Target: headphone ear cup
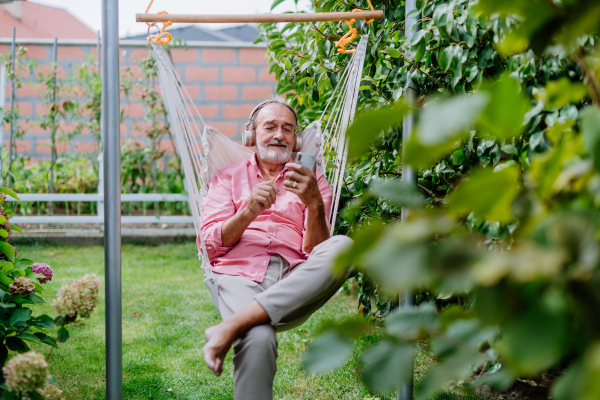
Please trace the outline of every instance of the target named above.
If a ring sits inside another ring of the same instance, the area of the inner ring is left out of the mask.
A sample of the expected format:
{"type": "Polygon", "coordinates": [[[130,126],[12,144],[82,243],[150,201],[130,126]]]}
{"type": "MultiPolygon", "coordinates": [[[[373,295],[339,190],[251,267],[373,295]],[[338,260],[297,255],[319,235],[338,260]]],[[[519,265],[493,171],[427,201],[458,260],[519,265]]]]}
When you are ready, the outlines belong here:
{"type": "Polygon", "coordinates": [[[254,147],[255,145],[255,138],[253,130],[251,130],[246,127],[246,128],[242,134],[242,144],[247,147],[254,147]]]}
{"type": "Polygon", "coordinates": [[[303,143],[303,137],[300,135],[295,135],[295,140],[293,152],[298,152],[301,150],[303,143]]]}

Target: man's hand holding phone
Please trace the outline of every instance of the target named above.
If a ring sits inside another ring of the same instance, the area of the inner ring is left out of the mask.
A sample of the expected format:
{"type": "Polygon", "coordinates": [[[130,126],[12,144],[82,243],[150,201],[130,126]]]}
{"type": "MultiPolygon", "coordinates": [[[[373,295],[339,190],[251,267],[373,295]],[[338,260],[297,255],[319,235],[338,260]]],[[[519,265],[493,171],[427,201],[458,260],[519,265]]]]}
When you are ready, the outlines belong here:
{"type": "Polygon", "coordinates": [[[296,157],[296,162],[285,164],[289,171],[285,175],[284,187],[286,190],[296,194],[305,205],[310,208],[323,206],[323,202],[316,178],[313,172],[316,159],[314,155],[306,153],[298,153],[296,157]]]}

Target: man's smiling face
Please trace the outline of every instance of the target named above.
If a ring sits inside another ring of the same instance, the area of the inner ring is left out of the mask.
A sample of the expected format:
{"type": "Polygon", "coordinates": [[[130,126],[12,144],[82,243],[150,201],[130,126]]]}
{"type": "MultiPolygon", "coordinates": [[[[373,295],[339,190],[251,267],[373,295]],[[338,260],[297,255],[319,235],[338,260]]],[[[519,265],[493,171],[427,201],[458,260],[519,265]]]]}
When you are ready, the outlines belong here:
{"type": "Polygon", "coordinates": [[[282,104],[273,103],[265,106],[258,113],[256,120],[256,140],[257,156],[264,161],[275,164],[285,164],[289,159],[293,149],[296,124],[296,120],[292,111],[282,104]]]}

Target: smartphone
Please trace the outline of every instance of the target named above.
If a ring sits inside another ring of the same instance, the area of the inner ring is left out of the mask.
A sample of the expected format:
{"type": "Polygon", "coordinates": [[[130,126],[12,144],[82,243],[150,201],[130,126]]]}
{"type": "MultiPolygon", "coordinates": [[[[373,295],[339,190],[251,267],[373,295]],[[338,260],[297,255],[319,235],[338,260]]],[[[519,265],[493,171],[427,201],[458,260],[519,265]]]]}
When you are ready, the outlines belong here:
{"type": "Polygon", "coordinates": [[[312,154],[308,153],[298,152],[295,159],[295,163],[301,164],[303,166],[312,172],[316,161],[316,156],[312,154]]]}

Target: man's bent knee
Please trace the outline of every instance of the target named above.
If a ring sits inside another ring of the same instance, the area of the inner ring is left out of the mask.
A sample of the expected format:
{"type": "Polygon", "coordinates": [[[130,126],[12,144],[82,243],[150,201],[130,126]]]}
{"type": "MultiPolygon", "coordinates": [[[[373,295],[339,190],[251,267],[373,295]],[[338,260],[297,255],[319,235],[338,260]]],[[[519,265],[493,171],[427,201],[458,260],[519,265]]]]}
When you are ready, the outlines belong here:
{"type": "Polygon", "coordinates": [[[263,324],[254,327],[247,332],[242,338],[238,346],[240,346],[254,353],[261,354],[277,353],[277,341],[275,329],[271,324],[263,324]]]}

